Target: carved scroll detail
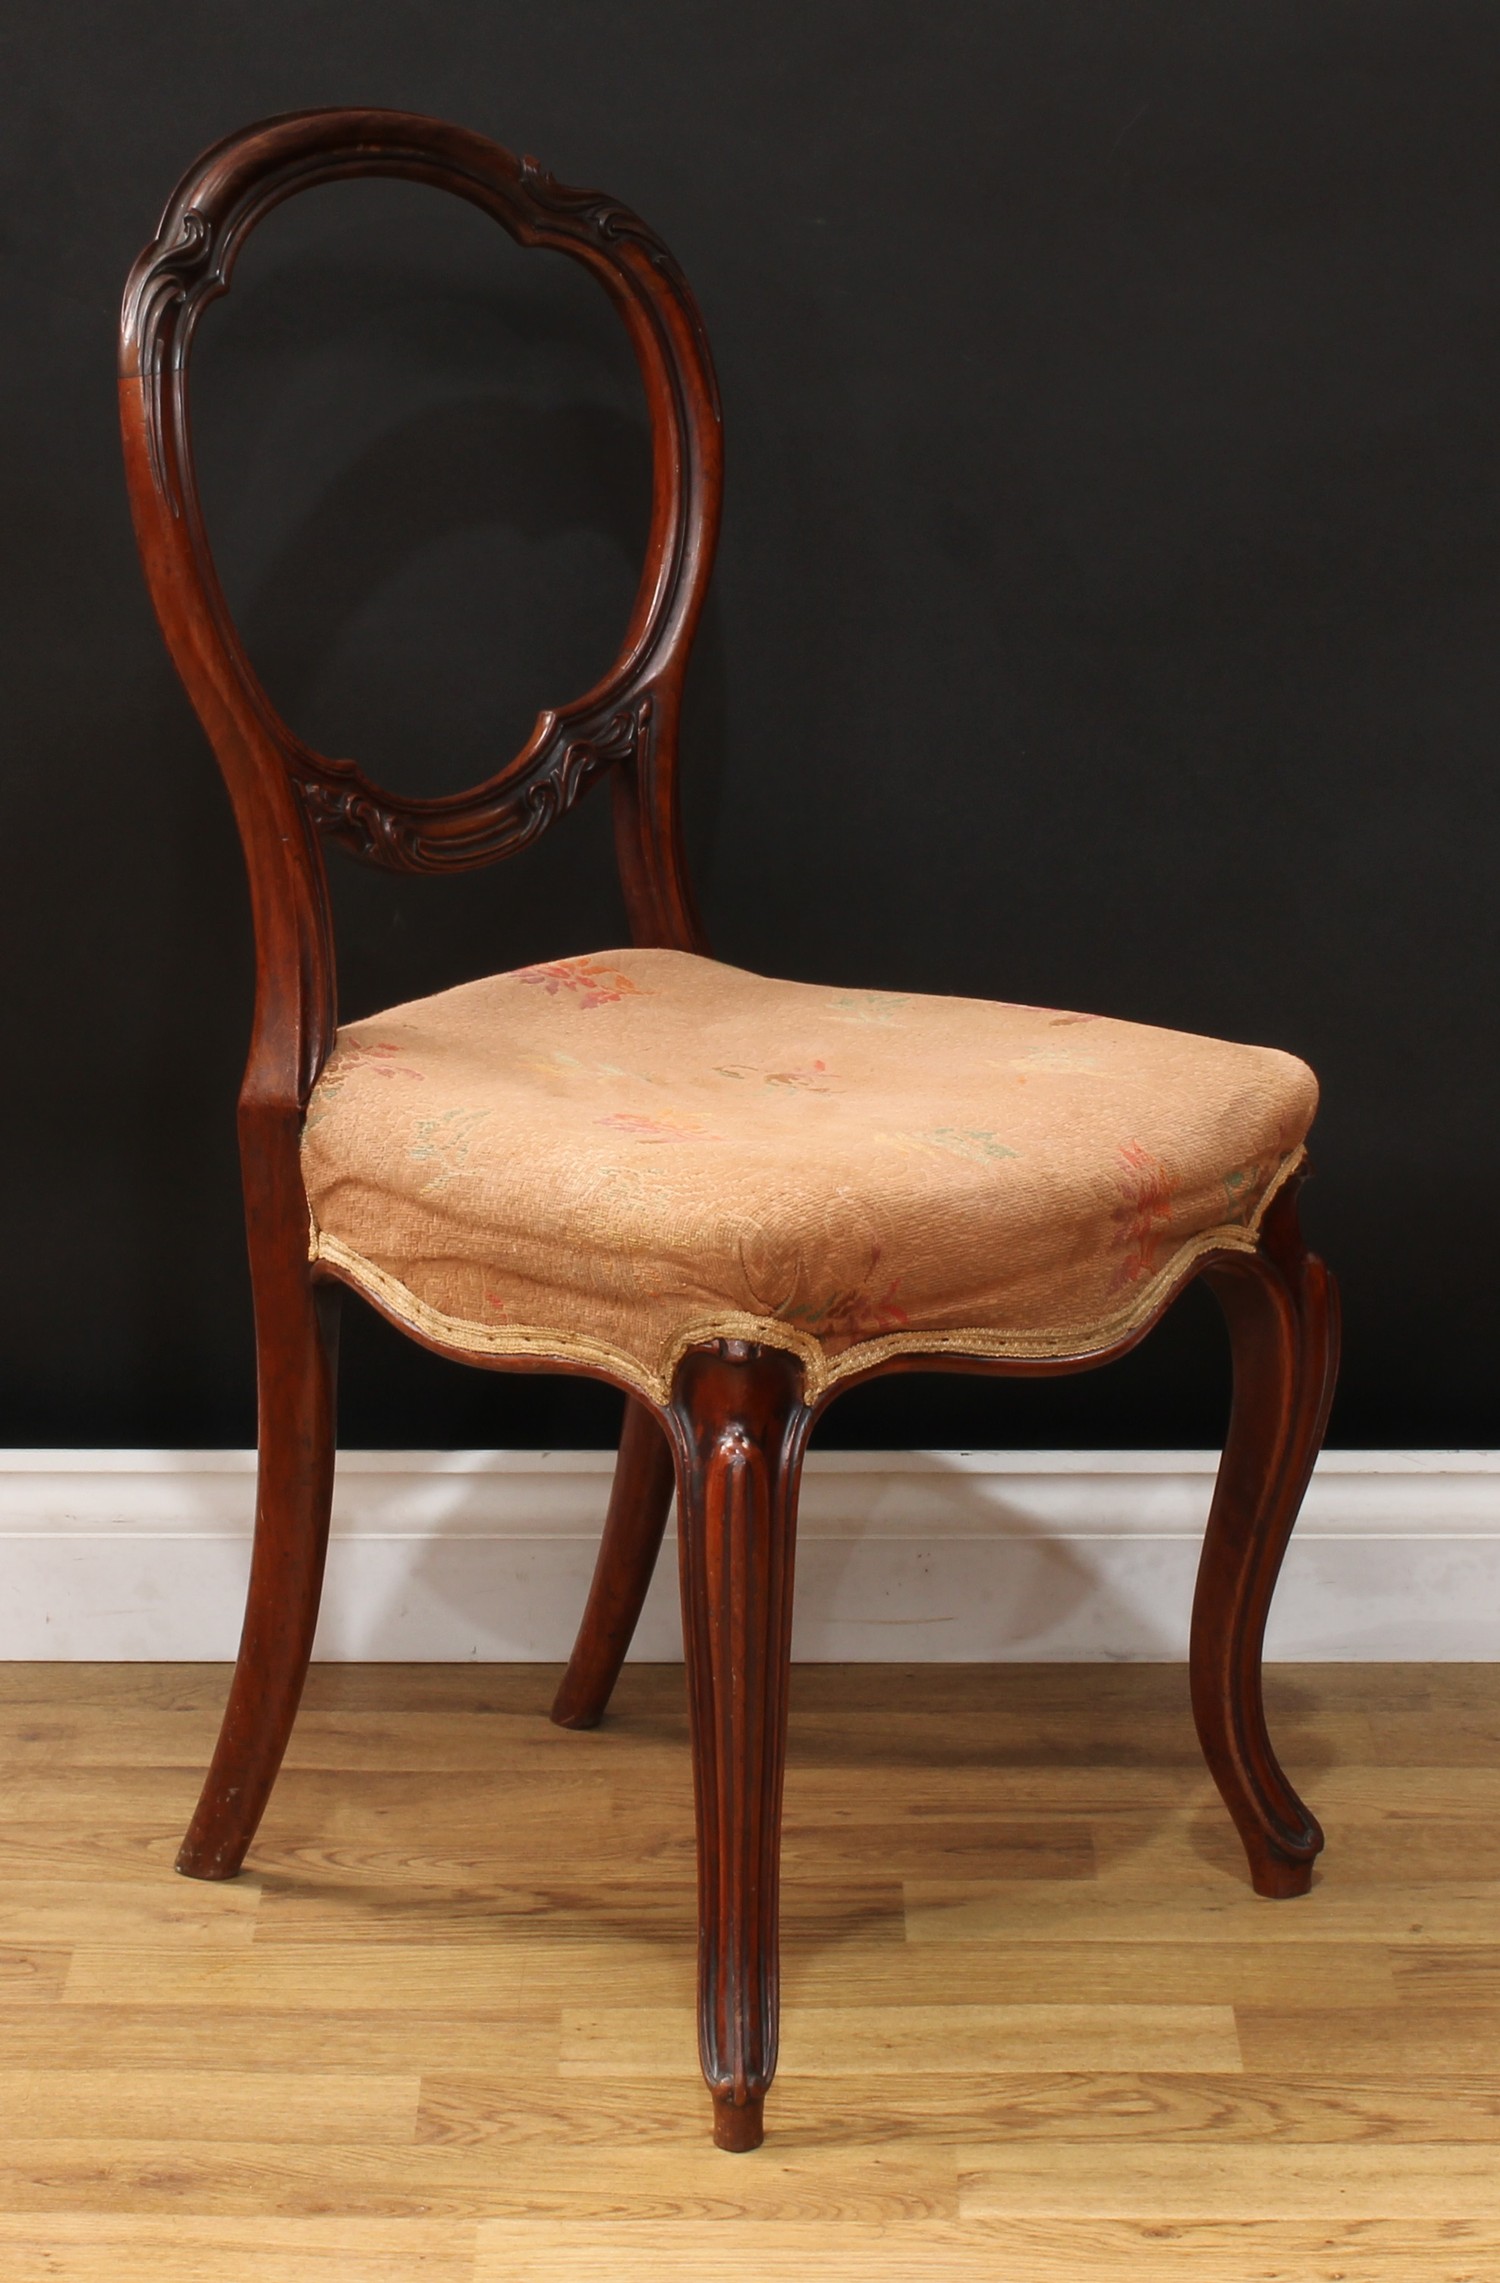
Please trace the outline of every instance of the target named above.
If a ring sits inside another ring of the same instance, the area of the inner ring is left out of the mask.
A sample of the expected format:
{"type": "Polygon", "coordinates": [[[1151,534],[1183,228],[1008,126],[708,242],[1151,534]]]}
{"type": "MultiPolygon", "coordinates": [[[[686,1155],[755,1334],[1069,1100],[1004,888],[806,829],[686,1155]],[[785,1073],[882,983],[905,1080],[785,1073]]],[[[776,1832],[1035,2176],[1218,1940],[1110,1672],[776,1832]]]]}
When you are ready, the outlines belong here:
{"type": "Polygon", "coordinates": [[[466,869],[515,853],[542,835],[609,768],[635,759],[649,732],[652,700],[647,696],[610,716],[596,731],[564,740],[554,739],[513,779],[509,773],[451,801],[404,802],[372,785],[355,764],[302,753],[297,783],[312,817],[321,830],[355,856],[395,869],[431,872],[466,869]]]}
{"type": "Polygon", "coordinates": [[[575,224],[603,247],[627,239],[645,250],[655,269],[679,281],[683,274],[663,240],[634,212],[605,192],[563,184],[529,155],[520,161],[520,187],[534,207],[575,224]]]}
{"type": "Polygon", "coordinates": [[[634,211],[604,192],[564,184],[528,155],[520,161],[519,184],[532,209],[587,238],[603,251],[611,252],[623,242],[639,248],[671,292],[688,323],[701,354],[703,371],[716,416],[719,412],[717,383],[703,320],[685,274],[667,245],[634,211]]]}
{"type": "Polygon", "coordinates": [[[175,518],[182,513],[182,501],[173,478],[166,448],[165,374],[183,364],[185,338],[200,306],[224,290],[227,282],[220,261],[222,243],[208,217],[194,207],[180,215],[175,231],[166,231],[147,249],[131,275],[123,315],[124,329],[139,342],[147,456],[152,478],[175,518]]]}

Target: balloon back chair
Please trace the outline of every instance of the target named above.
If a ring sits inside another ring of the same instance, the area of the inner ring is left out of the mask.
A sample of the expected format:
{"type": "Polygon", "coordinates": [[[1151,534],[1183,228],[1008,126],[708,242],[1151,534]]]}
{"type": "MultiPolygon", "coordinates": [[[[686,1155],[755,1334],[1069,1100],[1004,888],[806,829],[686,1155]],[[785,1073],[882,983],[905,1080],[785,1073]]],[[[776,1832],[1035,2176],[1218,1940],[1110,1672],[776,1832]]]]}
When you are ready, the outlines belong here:
{"type": "Polygon", "coordinates": [[[754,2148],[777,2055],[779,1851],[799,1469],[812,1425],[836,1394],[882,1373],[930,1368],[1033,1376],[1082,1370],[1125,1354],[1200,1274],[1223,1302],[1233,1347],[1233,1404],[1191,1615],[1191,1699],[1204,1752],[1264,1896],[1304,1893],[1322,1834],[1278,1764],[1264,1720],[1260,1662],[1270,1595],[1323,1432],[1336,1368],[1336,1294],[1295,1217],[1316,1082],[1293,1056],[1068,1011],[777,982],[712,962],[685,873],[675,768],[683,676],[711,568],[721,497],[721,412],[704,329],[686,280],[662,242],[626,208],[456,127],[388,111],[328,110],[279,117],[221,141],[186,174],[127,284],[120,384],[129,487],[145,575],[170,651],[227,781],[248,867],[257,954],[256,1007],[238,1115],[258,1357],[259,1475],[248,1605],[222,1732],[177,1868],[213,1880],[239,1871],[279,1769],[314,1641],[334,1473],[337,1304],[346,1285],[428,1348],[488,1368],[589,1374],[625,1391],[627,1408],[597,1570],[553,1719],[584,1728],[601,1718],[640,1612],[675,1488],[698,1844],[700,2053],[721,2148],[754,2148]],[[629,328],[650,409],[654,474],[646,563],[617,662],[585,696],[539,716],[525,748],[484,785],[446,798],[404,799],[300,742],[272,707],[232,626],[205,535],[191,453],[187,377],[195,325],[258,219],[295,191],[368,174],[447,188],[494,217],[519,244],[564,253],[595,275],[629,328]],[[492,976],[339,1028],[323,842],[395,871],[458,872],[517,854],[606,777],[632,945],[492,976]]]}

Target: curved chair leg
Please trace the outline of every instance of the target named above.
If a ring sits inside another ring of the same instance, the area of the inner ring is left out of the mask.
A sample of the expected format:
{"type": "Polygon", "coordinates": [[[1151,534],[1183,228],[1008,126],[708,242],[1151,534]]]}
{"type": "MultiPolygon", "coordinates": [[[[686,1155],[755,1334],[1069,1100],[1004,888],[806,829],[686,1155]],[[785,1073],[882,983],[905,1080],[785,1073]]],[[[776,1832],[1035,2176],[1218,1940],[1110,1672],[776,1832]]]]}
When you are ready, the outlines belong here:
{"type": "Polygon", "coordinates": [[[607,1706],[638,1622],[657,1560],[672,1499],[675,1477],[672,1449],[653,1412],[632,1397],[627,1402],[607,1516],[586,1607],[570,1660],[551,1709],[552,1722],[569,1729],[596,1727],[607,1706]]]}
{"type": "Polygon", "coordinates": [[[187,1876],[226,1880],[239,1872],[277,1776],[302,1692],[316,1626],[327,1543],[335,1457],[335,1386],[340,1292],[336,1286],[312,1283],[304,1262],[293,1260],[256,1275],[256,1312],[259,1359],[259,1455],[255,1531],[247,1606],[236,1666],[215,1754],[175,1867],[187,1876]]]}
{"type": "Polygon", "coordinates": [[[1324,1433],[1337,1372],[1339,1319],[1336,1287],[1323,1263],[1303,1246],[1291,1183],[1273,1203],[1262,1228],[1261,1250],[1207,1271],[1228,1322],[1233,1360],[1232,1413],[1202,1552],[1193,1613],[1190,1664],[1193,1711],[1208,1765],[1244,1843],[1256,1892],[1273,1898],[1305,1894],[1324,1835],[1279,1765],[1267,1731],[1262,1692],[1262,1648],[1272,1592],[1324,1433]]]}
{"type": "Polygon", "coordinates": [[[698,1839],[700,2057],[714,2106],[714,2140],[723,2149],[744,2152],[761,2144],[763,2101],[775,2071],[779,2020],[779,1857],[788,1701],[797,1487],[811,1416],[802,1404],[801,1365],[783,1351],[727,1340],[686,1354],[680,1366],[670,1415],[679,1464],[679,1543],[698,1839]]]}

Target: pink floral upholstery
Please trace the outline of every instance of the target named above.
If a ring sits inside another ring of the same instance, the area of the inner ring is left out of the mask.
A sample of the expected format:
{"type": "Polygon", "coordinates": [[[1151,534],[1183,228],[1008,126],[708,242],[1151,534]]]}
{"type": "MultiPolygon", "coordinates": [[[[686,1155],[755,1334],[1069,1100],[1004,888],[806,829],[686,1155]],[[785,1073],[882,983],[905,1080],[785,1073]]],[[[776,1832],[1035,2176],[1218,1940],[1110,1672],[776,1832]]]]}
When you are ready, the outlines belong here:
{"type": "Polygon", "coordinates": [[[794,1348],[806,1361],[809,1393],[893,1350],[1025,1356],[1083,1355],[1126,1334],[1205,1248],[1249,1245],[1267,1198],[1298,1159],[1318,1100],[1312,1072],[1288,1054],[1086,1015],[976,1000],[837,989],[770,980],[681,952],[625,949],[500,974],[344,1027],[310,1104],[302,1152],[316,1253],[423,1335],[473,1355],[533,1354],[602,1365],[659,1399],[685,1346],[719,1335],[794,1348]]]}

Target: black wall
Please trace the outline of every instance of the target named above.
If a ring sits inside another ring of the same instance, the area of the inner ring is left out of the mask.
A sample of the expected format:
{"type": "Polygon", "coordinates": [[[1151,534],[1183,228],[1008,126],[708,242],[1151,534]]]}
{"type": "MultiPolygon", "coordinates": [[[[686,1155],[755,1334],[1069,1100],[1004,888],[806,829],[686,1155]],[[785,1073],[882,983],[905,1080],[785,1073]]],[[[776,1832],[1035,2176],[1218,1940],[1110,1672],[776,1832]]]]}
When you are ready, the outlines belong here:
{"type": "MultiPolygon", "coordinates": [[[[14,1443],[245,1443],[254,1433],[232,1113],[248,1013],[248,920],[228,806],[145,607],[118,473],[112,362],[119,285],[179,171],[204,144],[256,116],[317,103],[376,102],[449,115],[635,204],[679,252],[703,302],[724,385],[731,475],[726,533],[689,721],[690,829],[714,944],[729,959],[803,977],[1050,1001],[1294,1047],[1325,1080],[1309,1224],[1345,1281],[1349,1343],[1335,1438],[1351,1445],[1496,1441],[1496,721],[1500,714],[1500,13],[1489,0],[755,0],[547,0],[263,0],[251,11],[11,0],[3,22],[3,655],[5,1007],[3,1431],[14,1443]]],[[[198,396],[206,492],[233,596],[274,695],[312,739],[416,790],[468,782],[612,654],[643,519],[644,423],[625,340],[587,280],[429,192],[363,184],[307,197],[266,224],[202,334],[198,396]]],[[[454,884],[339,872],[349,1013],[504,964],[620,940],[602,800],[523,860],[454,884]]],[[[1035,1390],[924,1378],[852,1398],[829,1431],[852,1443],[1209,1443],[1222,1422],[1224,1359],[1209,1303],[1192,1294],[1152,1344],[1116,1371],[1035,1390]]],[[[350,1307],[344,1428],[351,1443],[585,1443],[609,1436],[616,1401],[601,1390],[440,1366],[350,1307]]]]}

